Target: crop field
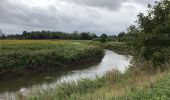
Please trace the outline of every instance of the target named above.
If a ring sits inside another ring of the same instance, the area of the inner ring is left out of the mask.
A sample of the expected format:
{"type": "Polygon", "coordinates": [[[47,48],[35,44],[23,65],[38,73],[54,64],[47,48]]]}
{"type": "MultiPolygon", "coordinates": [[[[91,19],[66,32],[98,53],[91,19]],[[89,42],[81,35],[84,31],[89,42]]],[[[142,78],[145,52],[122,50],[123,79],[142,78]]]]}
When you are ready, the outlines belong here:
{"type": "Polygon", "coordinates": [[[57,68],[63,66],[75,64],[91,60],[97,59],[102,57],[104,53],[102,48],[97,43],[89,41],[74,41],[54,40],[0,40],[0,75],[1,75],[6,72],[10,72],[23,71],[23,69],[40,70],[48,69],[53,68],[57,68]]]}

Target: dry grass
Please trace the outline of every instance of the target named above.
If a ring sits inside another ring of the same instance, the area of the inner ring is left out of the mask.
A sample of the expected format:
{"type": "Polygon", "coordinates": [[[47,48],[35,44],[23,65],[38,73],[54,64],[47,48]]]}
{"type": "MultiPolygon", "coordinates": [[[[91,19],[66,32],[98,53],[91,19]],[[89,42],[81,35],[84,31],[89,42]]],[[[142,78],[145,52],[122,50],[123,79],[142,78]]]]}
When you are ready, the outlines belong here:
{"type": "Polygon", "coordinates": [[[124,100],[128,99],[127,95],[128,95],[135,92],[136,91],[140,90],[149,89],[154,83],[163,78],[170,72],[168,71],[165,72],[159,72],[152,75],[151,75],[147,73],[142,73],[140,76],[139,73],[136,77],[135,75],[131,77],[127,76],[126,76],[120,80],[122,81],[111,83],[113,84],[108,84],[99,89],[92,93],[88,93],[83,95],[75,94],[74,94],[71,96],[70,96],[69,100],[120,100],[124,100]]]}

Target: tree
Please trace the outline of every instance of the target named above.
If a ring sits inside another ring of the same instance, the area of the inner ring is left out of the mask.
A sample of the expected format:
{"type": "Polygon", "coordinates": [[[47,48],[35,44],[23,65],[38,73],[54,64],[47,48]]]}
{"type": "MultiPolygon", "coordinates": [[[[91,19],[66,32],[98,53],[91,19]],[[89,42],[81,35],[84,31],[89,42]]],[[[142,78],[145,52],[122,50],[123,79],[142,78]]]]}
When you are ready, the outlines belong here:
{"type": "Polygon", "coordinates": [[[127,34],[124,32],[122,32],[118,34],[119,39],[120,38],[125,36],[127,34]]]}
{"type": "Polygon", "coordinates": [[[89,33],[83,32],[79,34],[81,35],[80,36],[82,40],[88,40],[89,38],[89,33]]]}
{"type": "Polygon", "coordinates": [[[69,39],[76,40],[92,40],[92,39],[97,37],[97,35],[93,33],[88,32],[84,32],[80,33],[76,31],[72,33],[68,33],[59,31],[52,31],[54,32],[48,31],[46,31],[42,30],[44,31],[30,31],[32,32],[23,31],[23,33],[21,34],[12,35],[8,35],[7,38],[23,39],[61,39],[65,40],[69,39]]]}
{"type": "Polygon", "coordinates": [[[100,41],[102,42],[106,42],[107,38],[107,34],[102,34],[100,37],[100,41]]]}
{"type": "Polygon", "coordinates": [[[147,60],[151,60],[155,66],[165,63],[166,59],[168,59],[168,56],[166,48],[170,46],[170,1],[168,0],[163,0],[159,2],[156,2],[154,6],[150,6],[150,4],[148,10],[146,17],[143,13],[139,13],[137,22],[139,27],[138,38],[134,43],[135,45],[137,42],[136,48],[137,54],[139,54],[147,60]]]}

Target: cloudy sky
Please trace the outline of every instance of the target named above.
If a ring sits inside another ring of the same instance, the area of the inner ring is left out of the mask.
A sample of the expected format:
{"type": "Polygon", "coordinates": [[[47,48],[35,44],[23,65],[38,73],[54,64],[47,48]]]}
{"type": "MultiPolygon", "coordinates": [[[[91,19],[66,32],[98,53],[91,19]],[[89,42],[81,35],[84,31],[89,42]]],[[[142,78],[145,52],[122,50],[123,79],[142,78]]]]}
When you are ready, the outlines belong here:
{"type": "Polygon", "coordinates": [[[81,31],[79,32],[85,31],[94,32],[98,34],[105,33],[112,34],[116,34],[122,31],[126,30],[126,29],[129,25],[133,24],[136,19],[137,14],[140,12],[145,12],[147,7],[147,3],[153,4],[154,0],[0,0],[0,28],[4,33],[9,34],[22,33],[23,30],[31,31],[32,30],[41,30],[62,31],[66,32],[81,31]]]}

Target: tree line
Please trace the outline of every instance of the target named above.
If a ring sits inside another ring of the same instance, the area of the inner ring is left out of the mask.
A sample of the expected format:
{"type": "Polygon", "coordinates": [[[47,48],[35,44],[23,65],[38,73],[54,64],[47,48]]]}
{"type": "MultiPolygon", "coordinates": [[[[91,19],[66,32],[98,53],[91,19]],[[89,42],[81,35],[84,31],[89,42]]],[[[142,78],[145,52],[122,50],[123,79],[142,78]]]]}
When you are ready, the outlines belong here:
{"type": "Polygon", "coordinates": [[[1,38],[4,39],[61,39],[65,40],[69,39],[74,40],[92,40],[94,38],[98,38],[98,36],[96,34],[88,32],[78,32],[76,31],[72,33],[61,32],[57,31],[54,32],[50,31],[30,31],[32,32],[23,31],[23,33],[22,34],[18,34],[6,35],[7,36],[3,35],[0,35],[1,38]]]}
{"type": "Polygon", "coordinates": [[[118,41],[122,40],[121,37],[123,37],[122,33],[125,34],[124,32],[119,33],[121,34],[115,35],[109,35],[109,36],[105,33],[104,33],[99,36],[94,33],[88,32],[81,32],[75,31],[71,33],[62,32],[58,31],[30,31],[32,32],[23,31],[23,33],[21,34],[15,34],[5,35],[5,33],[3,33],[0,29],[0,39],[37,39],[41,40],[46,39],[54,39],[69,40],[91,40],[104,42],[109,41],[118,41]]]}

